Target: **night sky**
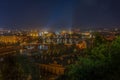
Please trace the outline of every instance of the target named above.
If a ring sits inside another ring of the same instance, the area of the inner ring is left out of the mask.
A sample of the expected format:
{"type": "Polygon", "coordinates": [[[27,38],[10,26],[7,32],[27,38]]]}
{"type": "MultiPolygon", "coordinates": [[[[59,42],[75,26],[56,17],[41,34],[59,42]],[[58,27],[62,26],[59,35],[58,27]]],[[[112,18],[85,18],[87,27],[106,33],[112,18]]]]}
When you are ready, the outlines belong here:
{"type": "Polygon", "coordinates": [[[67,28],[69,29],[73,27],[87,28],[87,27],[91,28],[102,27],[115,27],[120,25],[120,0],[0,0],[0,28],[37,28],[35,29],[39,28],[54,29],[67,28]]]}

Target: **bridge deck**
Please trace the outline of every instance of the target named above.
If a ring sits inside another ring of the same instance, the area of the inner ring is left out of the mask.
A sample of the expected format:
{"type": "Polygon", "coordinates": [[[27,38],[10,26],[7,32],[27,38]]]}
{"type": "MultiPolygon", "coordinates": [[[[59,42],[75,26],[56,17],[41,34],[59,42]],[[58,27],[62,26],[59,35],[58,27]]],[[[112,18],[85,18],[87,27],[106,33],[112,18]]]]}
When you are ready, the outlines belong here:
{"type": "Polygon", "coordinates": [[[38,64],[38,65],[40,68],[41,69],[49,72],[57,75],[63,75],[65,70],[66,69],[62,66],[57,64],[38,64]]]}

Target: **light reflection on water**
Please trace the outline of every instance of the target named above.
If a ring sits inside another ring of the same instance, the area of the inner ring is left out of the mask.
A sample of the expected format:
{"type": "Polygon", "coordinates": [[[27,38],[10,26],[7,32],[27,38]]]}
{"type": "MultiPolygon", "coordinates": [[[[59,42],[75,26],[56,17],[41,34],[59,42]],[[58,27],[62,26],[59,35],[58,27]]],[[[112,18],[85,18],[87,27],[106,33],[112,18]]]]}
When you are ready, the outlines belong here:
{"type": "Polygon", "coordinates": [[[42,45],[38,46],[39,49],[48,50],[48,46],[42,45]]]}
{"type": "MultiPolygon", "coordinates": [[[[48,46],[42,45],[38,46],[38,48],[36,50],[39,52],[29,52],[32,51],[32,46],[31,49],[20,49],[18,52],[18,49],[15,53],[14,57],[12,57],[17,59],[15,62],[22,65],[23,69],[25,67],[26,69],[26,65],[28,69],[31,69],[34,67],[35,67],[37,66],[33,63],[37,63],[36,62],[32,56],[35,55],[37,58],[37,55],[41,55],[42,54],[42,50],[48,50],[48,46]],[[32,65],[31,66],[31,64],[32,64],[32,65]]],[[[47,76],[50,75],[50,74],[43,72],[40,71],[39,68],[35,68],[38,69],[36,70],[41,72],[40,73],[38,72],[40,74],[36,74],[39,75],[40,78],[47,78],[47,76]],[[44,73],[44,75],[48,75],[46,76],[43,76],[43,74],[41,76],[41,73],[44,73]]],[[[31,71],[29,74],[35,73],[35,71],[31,72],[33,71],[29,70],[31,71]]],[[[0,61],[3,61],[4,59],[5,58],[0,58],[0,61]]],[[[11,55],[7,56],[9,57],[13,56],[11,55]]],[[[38,80],[39,80],[39,79],[38,78],[38,80]]]]}

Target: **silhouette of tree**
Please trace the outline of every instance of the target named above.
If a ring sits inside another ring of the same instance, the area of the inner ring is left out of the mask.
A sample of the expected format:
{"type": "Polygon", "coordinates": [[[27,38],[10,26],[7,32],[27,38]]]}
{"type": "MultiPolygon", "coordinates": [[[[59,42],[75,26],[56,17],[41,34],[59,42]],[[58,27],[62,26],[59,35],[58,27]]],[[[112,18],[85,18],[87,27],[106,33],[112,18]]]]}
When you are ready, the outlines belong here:
{"type": "Polygon", "coordinates": [[[14,56],[9,56],[5,58],[2,65],[1,66],[1,71],[2,79],[5,80],[23,80],[24,78],[24,74],[22,73],[24,73],[23,69],[22,69],[20,64],[16,63],[15,58],[14,56]]]}

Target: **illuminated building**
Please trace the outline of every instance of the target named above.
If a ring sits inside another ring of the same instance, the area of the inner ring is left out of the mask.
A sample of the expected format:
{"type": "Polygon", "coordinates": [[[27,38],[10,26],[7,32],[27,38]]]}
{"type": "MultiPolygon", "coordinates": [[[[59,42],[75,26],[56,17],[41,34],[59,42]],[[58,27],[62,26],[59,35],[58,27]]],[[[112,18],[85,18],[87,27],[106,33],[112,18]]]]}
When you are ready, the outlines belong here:
{"type": "Polygon", "coordinates": [[[37,32],[31,32],[27,35],[29,36],[36,37],[38,37],[39,33],[37,32]]]}
{"type": "Polygon", "coordinates": [[[15,43],[20,39],[18,37],[14,36],[0,36],[0,43],[15,43]]]}
{"type": "Polygon", "coordinates": [[[82,38],[91,38],[92,36],[92,34],[88,32],[84,32],[86,33],[82,33],[82,38]]]}
{"type": "Polygon", "coordinates": [[[77,46],[79,49],[83,49],[87,48],[87,45],[85,41],[80,42],[82,43],[77,44],[77,46]]]}

